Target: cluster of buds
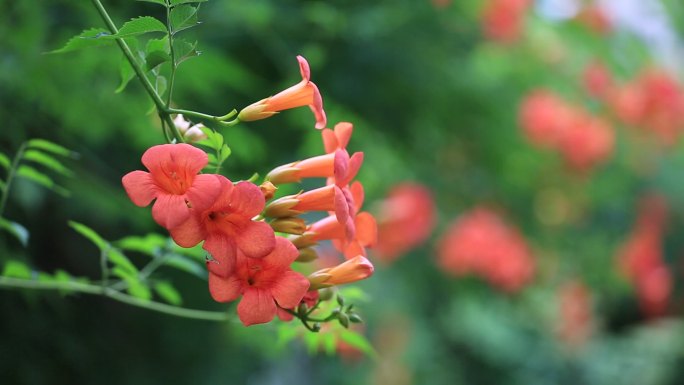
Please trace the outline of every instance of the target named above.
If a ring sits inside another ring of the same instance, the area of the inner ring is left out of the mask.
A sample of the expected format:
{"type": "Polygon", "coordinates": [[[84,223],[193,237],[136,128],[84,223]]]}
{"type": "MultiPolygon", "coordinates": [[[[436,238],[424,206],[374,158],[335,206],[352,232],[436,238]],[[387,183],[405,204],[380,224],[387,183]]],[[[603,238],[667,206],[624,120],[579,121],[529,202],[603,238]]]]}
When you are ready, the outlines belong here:
{"type": "Polygon", "coordinates": [[[635,287],[639,303],[642,310],[648,317],[655,317],[663,315],[666,311],[673,286],[673,277],[663,257],[662,239],[666,224],[668,207],[664,198],[658,195],[650,195],[642,199],[637,222],[632,233],[617,253],[617,261],[619,269],[624,275],[635,287]]]}
{"type": "Polygon", "coordinates": [[[477,208],[465,214],[453,223],[446,231],[439,246],[438,257],[438,263],[446,272],[456,276],[474,274],[482,277],[496,287],[508,292],[515,292],[519,290],[532,279],[535,268],[535,263],[525,239],[519,234],[517,230],[504,222],[494,211],[484,208],[477,208]]]}
{"type": "MultiPolygon", "coordinates": [[[[157,223],[167,229],[175,242],[182,247],[193,247],[201,243],[208,254],[209,291],[213,299],[219,302],[240,301],[237,307],[238,316],[244,325],[267,323],[277,317],[287,321],[296,316],[311,330],[318,331],[307,322],[317,319],[314,313],[320,302],[329,298],[319,295],[318,290],[364,279],[373,274],[373,266],[365,257],[365,248],[374,245],[377,231],[374,218],[370,214],[359,211],[363,202],[363,188],[359,182],[352,182],[363,160],[363,153],[347,154],[346,147],[352,132],[352,124],[340,123],[335,128],[321,131],[327,155],[275,168],[260,187],[249,181],[234,183],[223,175],[200,173],[208,164],[208,154],[190,144],[170,144],[153,146],[142,155],[142,162],[149,171],[133,171],[123,177],[122,183],[131,200],[138,206],[145,207],[153,201],[152,216],[157,223]],[[292,263],[316,260],[315,243],[325,239],[331,240],[348,259],[337,266],[315,272],[308,277],[292,269],[292,263]],[[329,180],[325,187],[273,200],[278,184],[296,182],[308,177],[325,177],[329,180]],[[329,211],[329,217],[310,225],[298,216],[310,211],[329,211]]],[[[300,55],[298,59],[303,80],[295,86],[247,107],[240,112],[238,119],[244,121],[263,119],[285,109],[309,105],[314,112],[317,128],[325,128],[326,120],[319,90],[310,80],[309,64],[300,55]]],[[[204,126],[190,124],[179,114],[173,123],[189,142],[201,139],[204,126]]],[[[340,304],[340,308],[324,320],[336,319],[345,326],[360,318],[340,304]]]]}
{"type": "Polygon", "coordinates": [[[334,129],[325,129],[321,132],[325,151],[324,154],[277,167],[267,174],[265,183],[261,185],[264,191],[273,191],[274,186],[290,183],[298,183],[307,178],[325,178],[325,186],[273,199],[265,206],[264,215],[273,229],[278,232],[288,234],[289,239],[298,250],[297,261],[305,263],[314,261],[319,258],[316,246],[322,241],[330,241],[335,249],[344,257],[344,261],[335,266],[316,271],[309,275],[310,291],[362,280],[372,275],[374,267],[367,258],[367,249],[376,243],[377,235],[377,227],[375,219],[370,213],[361,211],[364,198],[363,185],[358,181],[353,181],[363,162],[363,152],[357,152],[350,155],[346,149],[353,131],[352,123],[343,122],[335,125],[334,129]],[[325,217],[312,223],[307,223],[302,215],[312,211],[319,211],[327,213],[325,217]]]}
{"type": "Polygon", "coordinates": [[[595,116],[579,106],[573,105],[551,91],[541,89],[533,92],[525,98],[520,107],[519,120],[524,133],[528,140],[537,147],[558,151],[570,169],[581,172],[586,172],[607,159],[612,153],[614,147],[615,137],[614,131],[607,120],[595,116]]]}

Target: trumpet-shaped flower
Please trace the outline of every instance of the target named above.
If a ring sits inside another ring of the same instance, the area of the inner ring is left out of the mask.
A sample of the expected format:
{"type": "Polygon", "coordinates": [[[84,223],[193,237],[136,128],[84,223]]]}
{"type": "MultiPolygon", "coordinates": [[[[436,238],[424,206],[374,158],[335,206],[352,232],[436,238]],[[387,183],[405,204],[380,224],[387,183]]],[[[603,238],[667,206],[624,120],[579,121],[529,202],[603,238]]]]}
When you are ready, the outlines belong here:
{"type": "Polygon", "coordinates": [[[302,77],[302,81],[273,96],[263,99],[246,107],[240,111],[238,118],[242,121],[250,121],[264,119],[269,117],[280,111],[284,110],[308,105],[311,109],[316,119],[315,127],[319,129],[324,128],[327,122],[323,106],[322,98],[316,85],[310,81],[310,69],[307,61],[301,56],[297,56],[302,77]]]}
{"type": "Polygon", "coordinates": [[[298,251],[291,242],[281,237],[276,237],[275,246],[270,254],[261,259],[247,258],[242,254],[238,252],[236,270],[225,278],[210,271],[209,278],[209,288],[212,298],[219,302],[229,302],[243,296],[237,308],[238,315],[242,323],[247,326],[257,324],[270,322],[276,314],[278,307],[289,309],[296,307],[307,292],[309,285],[307,278],[301,274],[291,270],[290,265],[297,257],[298,251]]]}
{"type": "Polygon", "coordinates": [[[371,262],[363,256],[357,256],[331,268],[326,268],[313,273],[308,278],[311,285],[309,290],[314,290],[327,287],[360,281],[369,277],[373,274],[374,268],[371,262]]]}
{"type": "Polygon", "coordinates": [[[154,146],[147,150],[142,157],[142,162],[150,172],[140,171],[134,171],[127,174],[122,178],[122,183],[130,199],[138,206],[143,207],[149,205],[152,200],[156,199],[152,209],[152,215],[156,222],[167,229],[173,228],[186,221],[191,216],[191,209],[201,210],[211,205],[221,190],[221,184],[215,175],[197,175],[208,162],[206,153],[188,144],[167,144],[154,146]]]}
{"type": "Polygon", "coordinates": [[[261,221],[255,221],[251,219],[264,209],[264,198],[260,188],[250,182],[243,181],[234,186],[231,181],[222,176],[218,176],[221,184],[221,192],[212,205],[202,210],[198,210],[182,224],[170,230],[171,235],[176,243],[183,247],[191,247],[204,240],[203,248],[209,252],[214,260],[208,264],[209,270],[215,274],[226,276],[230,275],[233,271],[238,250],[247,257],[256,258],[262,258],[271,252],[275,246],[275,234],[269,225],[261,221]]]}
{"type": "Polygon", "coordinates": [[[341,122],[335,125],[334,130],[327,128],[321,132],[326,153],[332,153],[339,149],[345,149],[350,139],[353,132],[353,125],[348,122],[341,122]]]}
{"type": "Polygon", "coordinates": [[[330,185],[319,188],[295,195],[285,196],[270,202],[265,211],[266,216],[277,218],[290,217],[296,216],[309,211],[330,211],[334,212],[340,222],[345,223],[349,216],[349,208],[347,200],[342,190],[335,185],[330,185]]]}

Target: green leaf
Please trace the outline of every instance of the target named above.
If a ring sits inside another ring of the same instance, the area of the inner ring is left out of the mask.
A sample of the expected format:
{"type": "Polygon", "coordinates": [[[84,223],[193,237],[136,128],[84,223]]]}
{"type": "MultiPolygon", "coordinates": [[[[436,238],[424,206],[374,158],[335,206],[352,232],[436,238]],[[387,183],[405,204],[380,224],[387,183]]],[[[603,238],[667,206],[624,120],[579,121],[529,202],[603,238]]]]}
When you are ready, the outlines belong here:
{"type": "Polygon", "coordinates": [[[178,5],[173,8],[171,12],[171,23],[174,34],[183,30],[193,27],[198,24],[197,13],[198,8],[190,5],[178,5]]]}
{"type": "Polygon", "coordinates": [[[205,267],[197,262],[186,257],[178,254],[170,254],[165,256],[164,265],[169,266],[188,273],[193,275],[203,280],[207,280],[208,274],[205,267]]]}
{"type": "Polygon", "coordinates": [[[1,166],[6,169],[9,170],[11,166],[11,162],[10,158],[5,155],[4,153],[0,152],[0,166],[1,166]]]}
{"type": "Polygon", "coordinates": [[[119,69],[120,75],[121,80],[119,85],[115,91],[115,93],[121,93],[125,89],[127,85],[135,76],[135,72],[129,61],[123,56],[121,62],[119,69]]]}
{"type": "Polygon", "coordinates": [[[124,24],[119,30],[118,33],[99,36],[100,39],[110,39],[121,38],[140,35],[141,34],[156,32],[166,32],[166,27],[162,22],[155,18],[150,16],[144,16],[132,19],[124,24]]]}
{"type": "Polygon", "coordinates": [[[167,53],[163,51],[156,50],[148,53],[145,58],[146,66],[146,71],[150,71],[154,69],[158,66],[168,61],[171,61],[171,56],[167,53]]]}
{"type": "Polygon", "coordinates": [[[372,346],[367,339],[363,335],[359,334],[347,329],[340,329],[339,336],[341,340],[365,353],[367,355],[374,358],[377,357],[377,354],[372,346]]]}
{"type": "Polygon", "coordinates": [[[224,144],[219,152],[220,155],[219,162],[222,163],[230,156],[232,152],[230,148],[225,144],[224,144]]]}
{"type": "Polygon", "coordinates": [[[190,248],[186,248],[173,244],[172,249],[175,252],[192,258],[203,263],[206,261],[207,252],[203,249],[201,243],[195,246],[190,248]]]}
{"type": "Polygon", "coordinates": [[[56,159],[53,157],[43,152],[36,150],[28,150],[23,154],[23,159],[30,161],[35,162],[61,174],[69,177],[73,176],[73,172],[56,159]]]}
{"type": "Polygon", "coordinates": [[[60,269],[57,269],[54,275],[54,280],[61,282],[65,282],[72,281],[72,276],[65,271],[60,269]]]}
{"type": "Polygon", "coordinates": [[[150,289],[139,281],[135,280],[130,280],[126,283],[129,285],[127,289],[130,295],[145,300],[150,300],[152,296],[150,289]]]}
{"type": "Polygon", "coordinates": [[[127,250],[140,252],[152,256],[156,256],[163,247],[167,244],[168,240],[167,238],[155,233],[151,233],[144,236],[129,236],[121,239],[115,242],[116,246],[122,249],[127,250]]]}
{"type": "Polygon", "coordinates": [[[102,251],[104,251],[110,248],[109,243],[93,230],[87,226],[77,222],[73,221],[68,221],[69,226],[92,242],[102,251]]]}
{"type": "Polygon", "coordinates": [[[159,281],[154,285],[154,289],[160,297],[169,303],[173,305],[178,306],[182,305],[182,299],[180,294],[169,282],[165,281],[159,281]]]}
{"type": "Polygon", "coordinates": [[[196,50],[197,45],[197,41],[190,43],[182,39],[174,39],[173,44],[174,48],[174,52],[176,56],[176,61],[177,65],[192,57],[199,56],[200,52],[196,50]]]}
{"type": "Polygon", "coordinates": [[[31,278],[31,270],[25,263],[14,260],[10,260],[5,264],[2,275],[8,277],[28,279],[31,278]]]}
{"type": "Polygon", "coordinates": [[[53,54],[69,52],[85,48],[108,45],[112,43],[111,41],[98,38],[109,33],[108,31],[102,28],[93,28],[81,32],[79,35],[72,37],[62,48],[49,52],[53,54]]]}
{"type": "Polygon", "coordinates": [[[138,271],[137,267],[131,263],[129,259],[120,251],[116,249],[112,248],[108,250],[107,254],[108,260],[117,267],[124,269],[132,275],[137,275],[138,271]]]}
{"type": "Polygon", "coordinates": [[[171,0],[171,6],[174,7],[183,4],[198,3],[202,3],[207,1],[209,0],[171,0]]]}
{"type": "Polygon", "coordinates": [[[224,139],[222,135],[216,131],[207,127],[202,128],[202,130],[205,134],[207,138],[196,143],[196,144],[210,148],[217,152],[221,149],[224,144],[224,139]]]}
{"type": "Polygon", "coordinates": [[[17,175],[30,180],[46,187],[67,198],[70,194],[68,190],[54,183],[51,178],[35,169],[29,166],[25,165],[21,165],[17,171],[17,175]]]}
{"type": "Polygon", "coordinates": [[[72,151],[55,143],[49,141],[44,139],[33,139],[28,141],[28,148],[40,149],[55,154],[67,157],[76,158],[79,156],[78,153],[72,151]]]}
{"type": "Polygon", "coordinates": [[[0,217],[0,227],[6,231],[11,234],[25,247],[27,246],[29,238],[29,233],[27,229],[19,223],[8,220],[0,217]]]}

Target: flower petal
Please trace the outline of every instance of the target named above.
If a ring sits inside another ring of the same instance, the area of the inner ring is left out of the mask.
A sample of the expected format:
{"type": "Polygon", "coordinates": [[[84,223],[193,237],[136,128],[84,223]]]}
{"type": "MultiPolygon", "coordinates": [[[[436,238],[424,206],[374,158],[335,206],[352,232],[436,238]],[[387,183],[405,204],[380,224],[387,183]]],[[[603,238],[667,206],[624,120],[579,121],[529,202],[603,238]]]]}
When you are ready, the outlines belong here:
{"type": "Polygon", "coordinates": [[[275,249],[261,261],[266,270],[279,271],[287,269],[298,256],[299,252],[295,246],[288,240],[279,236],[275,238],[275,249]]]}
{"type": "Polygon", "coordinates": [[[152,200],[156,197],[158,190],[151,176],[148,172],[141,171],[134,171],[127,174],[122,178],[122,183],[129,197],[136,206],[143,207],[149,205],[152,200]]]}
{"type": "Polygon", "coordinates": [[[273,229],[265,222],[250,221],[241,231],[236,238],[237,247],[248,257],[255,258],[262,258],[273,251],[276,243],[273,229]]]}
{"type": "Polygon", "coordinates": [[[306,293],[310,285],[308,279],[302,274],[292,271],[285,271],[273,285],[271,288],[271,294],[279,306],[285,308],[293,308],[298,305],[306,293]]]}
{"type": "Polygon", "coordinates": [[[148,149],[142,156],[142,162],[152,173],[163,173],[165,169],[180,168],[188,175],[192,175],[196,174],[204,168],[208,162],[208,157],[205,152],[188,144],[180,143],[182,144],[167,144],[154,146],[148,149]]]}
{"type": "Polygon", "coordinates": [[[300,68],[300,72],[302,76],[303,80],[307,80],[307,82],[310,78],[310,69],[309,65],[307,61],[303,56],[299,55],[296,57],[299,63],[300,68]]]}
{"type": "Polygon", "coordinates": [[[334,128],[334,133],[337,139],[338,143],[338,147],[341,148],[346,149],[352,135],[353,131],[353,125],[348,122],[341,122],[336,124],[334,128]]]}
{"type": "Polygon", "coordinates": [[[208,281],[210,294],[215,301],[220,302],[227,302],[232,301],[238,298],[242,289],[242,283],[236,276],[232,275],[227,277],[223,277],[210,273],[208,281]]]}
{"type": "Polygon", "coordinates": [[[152,216],[157,223],[167,229],[175,228],[187,220],[190,216],[190,211],[186,203],[184,195],[179,195],[163,193],[159,193],[152,209],[152,216]]]}
{"type": "Polygon", "coordinates": [[[234,188],[231,207],[242,215],[249,218],[256,216],[264,209],[265,201],[263,194],[257,185],[251,182],[243,181],[235,185],[234,188]]]}
{"type": "Polygon", "coordinates": [[[206,233],[204,228],[196,215],[190,215],[190,217],[183,223],[173,228],[169,229],[170,234],[176,244],[182,247],[188,248],[196,245],[202,241],[205,237],[206,233]]]}
{"type": "Polygon", "coordinates": [[[229,237],[222,233],[210,233],[207,237],[203,245],[203,248],[210,253],[214,261],[209,261],[207,265],[210,272],[225,277],[233,273],[236,262],[236,247],[234,241],[229,237]]]}
{"type": "Polygon", "coordinates": [[[242,323],[246,326],[257,324],[270,322],[274,317],[276,313],[276,306],[272,296],[268,290],[251,287],[245,290],[243,297],[237,308],[238,315],[242,323]]]}
{"type": "Polygon", "coordinates": [[[203,174],[196,176],[191,187],[187,190],[186,195],[192,208],[197,211],[201,211],[211,206],[216,200],[222,191],[222,186],[221,179],[215,174],[203,174]]]}
{"type": "Polygon", "coordinates": [[[356,238],[363,246],[368,247],[372,247],[377,241],[377,224],[375,219],[370,213],[366,212],[362,212],[357,215],[355,220],[356,232],[356,238]]]}
{"type": "Polygon", "coordinates": [[[320,129],[324,129],[327,123],[327,118],[325,112],[323,108],[323,104],[322,97],[318,88],[313,82],[309,82],[309,84],[313,89],[313,103],[309,105],[310,108],[314,114],[316,121],[315,128],[320,129]]]}
{"type": "Polygon", "coordinates": [[[326,153],[331,153],[340,147],[338,139],[333,130],[326,128],[321,132],[325,150],[326,153]]]}

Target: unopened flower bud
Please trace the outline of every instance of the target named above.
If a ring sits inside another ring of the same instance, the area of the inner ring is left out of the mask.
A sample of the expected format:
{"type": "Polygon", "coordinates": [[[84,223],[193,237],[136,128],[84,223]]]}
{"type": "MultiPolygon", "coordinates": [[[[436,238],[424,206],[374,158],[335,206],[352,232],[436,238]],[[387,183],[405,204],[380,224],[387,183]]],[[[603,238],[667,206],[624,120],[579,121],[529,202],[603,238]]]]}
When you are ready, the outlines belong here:
{"type": "Polygon", "coordinates": [[[337,302],[340,307],[343,307],[344,305],[344,298],[338,292],[336,299],[337,302]]]}
{"type": "Polygon", "coordinates": [[[319,290],[319,299],[322,301],[326,301],[331,299],[333,294],[333,290],[328,288],[323,289],[319,290]]]}
{"type": "Polygon", "coordinates": [[[314,240],[315,234],[308,232],[306,232],[300,236],[292,237],[287,238],[292,242],[293,245],[299,249],[301,249],[309,247],[316,246],[318,243],[314,240]]]}
{"type": "Polygon", "coordinates": [[[321,328],[321,327],[320,323],[317,322],[312,325],[312,330],[315,332],[319,332],[321,328]]]}
{"type": "Polygon", "coordinates": [[[269,203],[266,207],[264,213],[265,216],[275,218],[289,217],[293,217],[303,213],[302,211],[294,210],[291,208],[295,206],[300,203],[296,195],[290,195],[278,199],[269,203]]]}
{"type": "Polygon", "coordinates": [[[318,254],[315,249],[311,248],[312,247],[308,247],[299,250],[300,254],[296,260],[298,262],[310,262],[315,260],[318,258],[318,254]]]}
{"type": "Polygon", "coordinates": [[[300,303],[297,310],[298,314],[302,314],[302,315],[306,313],[307,309],[307,307],[305,303],[303,302],[301,303],[300,303]]]}
{"type": "Polygon", "coordinates": [[[348,313],[349,319],[352,323],[363,323],[363,321],[361,317],[358,314],[354,313],[348,313]]]}
{"type": "Polygon", "coordinates": [[[269,181],[264,181],[259,187],[264,196],[265,200],[267,201],[273,198],[274,195],[277,188],[274,184],[269,181]]]}
{"type": "Polygon", "coordinates": [[[301,179],[298,176],[300,170],[293,165],[296,163],[290,163],[290,164],[277,167],[271,171],[266,175],[266,179],[276,185],[298,181],[301,179]]]}
{"type": "Polygon", "coordinates": [[[297,217],[289,217],[285,218],[279,218],[274,220],[269,223],[273,230],[278,232],[290,234],[300,235],[304,233],[306,229],[306,225],[305,221],[301,218],[297,217]]]}
{"type": "Polygon", "coordinates": [[[337,266],[320,270],[310,275],[309,280],[311,284],[309,290],[311,290],[354,282],[367,278],[373,274],[374,268],[372,264],[364,256],[358,256],[344,262],[337,266]]]}
{"type": "Polygon", "coordinates": [[[346,314],[342,313],[339,313],[337,317],[337,318],[339,322],[343,327],[348,328],[349,326],[349,318],[346,314]]]}

